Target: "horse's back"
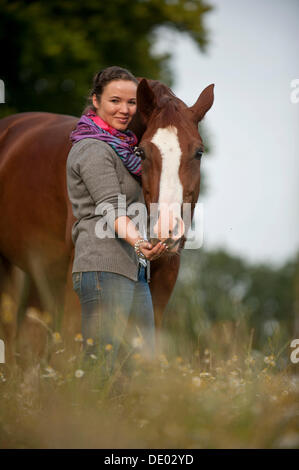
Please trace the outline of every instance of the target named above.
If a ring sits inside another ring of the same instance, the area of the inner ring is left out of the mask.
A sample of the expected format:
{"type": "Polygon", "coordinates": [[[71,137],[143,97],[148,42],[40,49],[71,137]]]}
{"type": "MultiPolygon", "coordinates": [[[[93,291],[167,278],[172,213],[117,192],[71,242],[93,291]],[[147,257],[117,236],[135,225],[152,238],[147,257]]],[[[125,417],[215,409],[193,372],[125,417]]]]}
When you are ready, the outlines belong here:
{"type": "Polygon", "coordinates": [[[39,139],[41,145],[46,145],[50,142],[56,145],[60,143],[66,146],[71,146],[68,137],[72,129],[74,129],[78,118],[72,116],[49,113],[41,112],[26,112],[24,113],[16,114],[0,119],[0,158],[3,158],[4,152],[6,150],[10,151],[12,145],[16,150],[23,145],[23,146],[39,139]]]}
{"type": "Polygon", "coordinates": [[[47,251],[51,253],[51,258],[65,251],[66,239],[66,224],[69,217],[70,205],[67,195],[65,166],[68,153],[71,147],[69,136],[71,131],[75,128],[78,118],[72,116],[38,112],[30,112],[12,115],[0,120],[0,205],[2,209],[2,216],[0,220],[0,252],[24,269],[24,259],[29,243],[35,247],[39,246],[38,251],[43,251],[47,246],[47,251]]]}

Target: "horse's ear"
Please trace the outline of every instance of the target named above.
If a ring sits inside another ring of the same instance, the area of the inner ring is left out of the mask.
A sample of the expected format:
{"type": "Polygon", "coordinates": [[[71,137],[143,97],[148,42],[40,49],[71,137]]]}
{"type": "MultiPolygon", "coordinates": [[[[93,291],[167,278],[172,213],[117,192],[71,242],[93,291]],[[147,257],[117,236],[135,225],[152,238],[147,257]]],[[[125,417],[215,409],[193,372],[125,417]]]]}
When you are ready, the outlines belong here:
{"type": "Polygon", "coordinates": [[[195,104],[191,107],[188,109],[190,110],[192,114],[192,118],[196,124],[201,121],[207,112],[211,107],[213,103],[214,99],[214,84],[211,84],[203,90],[195,104]]]}
{"type": "Polygon", "coordinates": [[[137,108],[145,122],[147,122],[156,106],[156,101],[155,96],[146,79],[144,77],[140,82],[137,89],[137,108]]]}

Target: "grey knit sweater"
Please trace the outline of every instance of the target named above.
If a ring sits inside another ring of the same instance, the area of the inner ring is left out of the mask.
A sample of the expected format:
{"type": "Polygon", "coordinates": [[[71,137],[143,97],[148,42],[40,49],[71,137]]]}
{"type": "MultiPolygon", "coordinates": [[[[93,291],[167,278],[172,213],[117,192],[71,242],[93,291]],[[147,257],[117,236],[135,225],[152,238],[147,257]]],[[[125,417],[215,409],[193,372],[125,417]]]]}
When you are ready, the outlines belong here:
{"type": "Polygon", "coordinates": [[[95,139],[87,138],[74,144],[67,157],[67,186],[69,198],[71,202],[74,215],[77,219],[72,228],[72,238],[75,248],[74,260],[72,272],[91,271],[107,271],[117,273],[137,282],[139,261],[134,249],[125,239],[118,237],[116,233],[114,238],[101,238],[97,236],[98,223],[104,216],[109,222],[110,226],[114,226],[115,219],[120,216],[127,215],[127,207],[136,202],[144,203],[142,188],[126,168],[120,158],[107,143],[95,139]],[[118,204],[122,197],[123,204],[118,204]],[[124,204],[124,195],[126,199],[124,204]]]}

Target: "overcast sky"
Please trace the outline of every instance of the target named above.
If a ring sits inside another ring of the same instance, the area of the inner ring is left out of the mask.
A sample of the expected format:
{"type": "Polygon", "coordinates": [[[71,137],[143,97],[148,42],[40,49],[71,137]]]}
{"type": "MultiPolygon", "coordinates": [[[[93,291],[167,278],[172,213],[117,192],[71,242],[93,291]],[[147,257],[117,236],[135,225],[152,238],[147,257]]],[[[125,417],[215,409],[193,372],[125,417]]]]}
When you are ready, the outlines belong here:
{"type": "Polygon", "coordinates": [[[215,83],[215,104],[206,116],[205,121],[213,151],[202,162],[202,168],[205,174],[209,192],[198,200],[204,203],[204,248],[224,247],[234,254],[239,254],[254,262],[270,262],[278,265],[291,258],[299,248],[299,104],[291,103],[291,81],[299,76],[299,0],[209,0],[215,7],[214,11],[206,15],[206,24],[210,32],[211,42],[205,55],[187,36],[163,31],[157,48],[174,51],[172,63],[175,80],[173,91],[190,106],[194,103],[202,89],[211,83],[215,83]]]}

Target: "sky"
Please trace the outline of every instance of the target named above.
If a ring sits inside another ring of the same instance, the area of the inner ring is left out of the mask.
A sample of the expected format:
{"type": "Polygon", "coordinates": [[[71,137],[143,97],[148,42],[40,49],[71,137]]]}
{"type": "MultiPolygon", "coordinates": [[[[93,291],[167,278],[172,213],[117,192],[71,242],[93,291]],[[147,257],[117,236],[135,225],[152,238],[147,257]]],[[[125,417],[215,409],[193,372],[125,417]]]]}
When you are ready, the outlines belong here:
{"type": "Polygon", "coordinates": [[[174,78],[173,92],[188,105],[193,105],[201,91],[211,83],[215,83],[215,101],[204,121],[212,151],[202,159],[201,169],[205,176],[207,191],[199,199],[204,209],[204,238],[203,247],[207,249],[224,248],[236,255],[240,255],[250,262],[264,262],[278,266],[292,258],[299,249],[299,103],[291,103],[291,81],[299,78],[299,0],[208,0],[215,10],[206,15],[205,24],[209,31],[210,42],[204,55],[188,35],[162,30],[156,51],[170,50],[174,54],[171,62],[174,78]]]}

